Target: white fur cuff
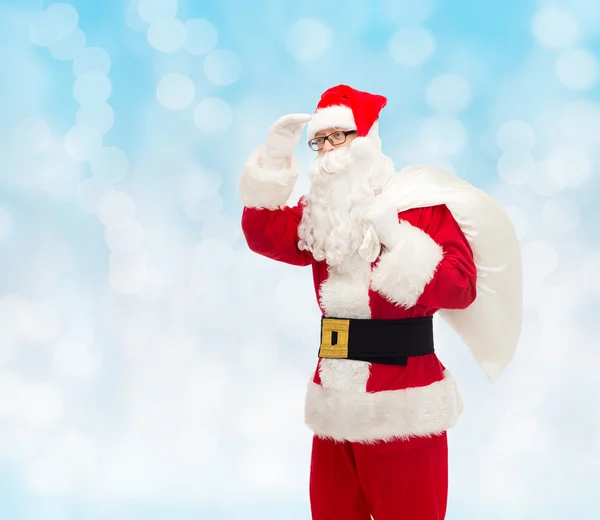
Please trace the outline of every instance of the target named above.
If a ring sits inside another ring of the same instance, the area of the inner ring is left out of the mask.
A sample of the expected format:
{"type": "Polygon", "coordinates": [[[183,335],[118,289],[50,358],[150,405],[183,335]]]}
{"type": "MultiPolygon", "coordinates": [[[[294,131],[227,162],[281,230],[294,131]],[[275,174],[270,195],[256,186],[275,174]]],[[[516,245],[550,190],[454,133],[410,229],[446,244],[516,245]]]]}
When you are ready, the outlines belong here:
{"type": "Polygon", "coordinates": [[[240,196],[245,206],[252,208],[263,208],[273,210],[285,205],[293,190],[299,174],[299,166],[295,157],[291,157],[288,167],[278,170],[268,169],[262,166],[262,159],[264,151],[264,146],[260,146],[249,157],[245,165],[239,189],[240,196]]]}
{"type": "Polygon", "coordinates": [[[432,279],[438,266],[443,257],[443,249],[428,234],[406,222],[402,222],[395,226],[390,244],[390,249],[382,253],[378,265],[373,269],[371,287],[392,302],[406,308],[414,307],[427,285],[432,279]]]}
{"type": "Polygon", "coordinates": [[[424,387],[417,387],[400,390],[378,392],[374,393],[326,389],[312,382],[309,385],[306,401],[305,424],[318,436],[339,441],[370,442],[415,436],[428,436],[438,434],[455,427],[462,412],[462,401],[452,376],[446,370],[443,380],[424,387]]]}

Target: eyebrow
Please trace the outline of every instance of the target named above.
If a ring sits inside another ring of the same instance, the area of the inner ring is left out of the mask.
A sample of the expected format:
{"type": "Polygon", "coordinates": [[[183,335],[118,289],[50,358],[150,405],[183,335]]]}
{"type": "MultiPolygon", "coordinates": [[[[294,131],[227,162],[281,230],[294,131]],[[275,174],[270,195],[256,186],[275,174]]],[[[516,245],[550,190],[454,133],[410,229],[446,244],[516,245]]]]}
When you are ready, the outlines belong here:
{"type": "Polygon", "coordinates": [[[322,130],[316,133],[314,137],[314,138],[323,137],[326,135],[340,131],[345,131],[341,128],[334,127],[332,131],[333,132],[327,132],[324,130],[322,130]]]}

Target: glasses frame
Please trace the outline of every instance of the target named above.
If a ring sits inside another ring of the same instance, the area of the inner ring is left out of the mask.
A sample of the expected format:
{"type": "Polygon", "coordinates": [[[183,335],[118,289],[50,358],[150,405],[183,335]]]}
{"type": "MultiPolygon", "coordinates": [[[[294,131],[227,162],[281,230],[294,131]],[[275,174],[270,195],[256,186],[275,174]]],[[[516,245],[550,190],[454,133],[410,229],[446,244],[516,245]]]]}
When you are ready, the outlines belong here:
{"type": "Polygon", "coordinates": [[[326,136],[315,137],[307,142],[310,149],[317,152],[322,150],[325,143],[325,140],[329,141],[332,146],[339,146],[345,143],[348,135],[352,134],[357,133],[357,130],[351,130],[347,131],[341,130],[337,130],[326,136]],[[335,143],[329,138],[333,135],[339,133],[344,133],[344,140],[339,143],[335,143]],[[316,139],[323,139],[323,143],[320,148],[314,149],[310,143],[316,139]]]}

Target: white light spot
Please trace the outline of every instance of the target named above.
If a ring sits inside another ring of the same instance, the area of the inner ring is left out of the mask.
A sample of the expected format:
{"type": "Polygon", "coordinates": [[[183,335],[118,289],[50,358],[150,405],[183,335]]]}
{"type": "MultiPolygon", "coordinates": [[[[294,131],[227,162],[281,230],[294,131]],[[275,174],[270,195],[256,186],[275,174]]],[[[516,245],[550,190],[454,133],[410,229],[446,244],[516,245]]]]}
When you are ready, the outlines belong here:
{"type": "MultiPolygon", "coordinates": [[[[57,342],[75,343],[83,348],[87,348],[91,346],[94,339],[95,331],[94,323],[88,309],[84,308],[87,306],[81,306],[76,309],[70,309],[68,323],[57,342]]],[[[79,294],[75,297],[81,297],[79,294]]]]}
{"type": "Polygon", "coordinates": [[[232,244],[233,244],[240,238],[240,226],[238,221],[226,215],[216,215],[207,221],[202,228],[201,235],[203,239],[214,238],[221,238],[232,244]]]}
{"type": "Polygon", "coordinates": [[[457,74],[444,74],[438,76],[431,81],[426,89],[426,101],[431,108],[439,112],[451,114],[456,114],[464,110],[469,104],[471,97],[471,91],[468,82],[461,76],[457,74]]]}
{"type": "Polygon", "coordinates": [[[298,61],[305,62],[315,60],[319,58],[329,51],[332,41],[332,35],[329,26],[319,19],[311,18],[303,18],[294,23],[288,30],[286,37],[286,48],[298,61]]]}
{"type": "Polygon", "coordinates": [[[523,245],[523,262],[524,270],[531,278],[540,278],[548,276],[554,272],[558,265],[558,255],[554,246],[548,242],[542,241],[533,241],[523,245]]]}
{"type": "Polygon", "coordinates": [[[554,66],[554,72],[559,81],[570,90],[581,91],[589,90],[596,85],[600,76],[600,69],[596,57],[589,51],[585,49],[574,49],[565,51],[556,59],[554,66]]]}
{"type": "Polygon", "coordinates": [[[29,117],[20,122],[15,131],[15,141],[18,150],[31,154],[36,154],[49,149],[52,141],[51,129],[49,124],[43,117],[29,117]]]}
{"type": "Polygon", "coordinates": [[[128,0],[128,4],[125,10],[124,18],[127,26],[134,31],[139,32],[145,32],[147,28],[147,24],[141,18],[139,14],[137,4],[138,0],[128,0]]]}
{"type": "Polygon", "coordinates": [[[600,145],[600,105],[591,101],[581,100],[568,102],[561,105],[556,116],[556,126],[561,140],[574,142],[593,147],[600,145]]]}
{"type": "MultiPolygon", "coordinates": [[[[17,350],[17,345],[16,340],[13,335],[9,335],[5,330],[0,333],[0,367],[6,364],[11,361],[14,355],[17,350]]],[[[1,418],[2,412],[0,408],[0,416],[1,418]]],[[[2,406],[0,401],[0,407],[2,406]]]]}
{"type": "MultiPolygon", "coordinates": [[[[90,480],[96,476],[95,471],[102,465],[98,459],[98,450],[91,438],[81,432],[71,430],[67,430],[48,442],[44,451],[39,451],[28,463],[26,472],[27,484],[33,493],[43,495],[53,495],[57,496],[72,494],[76,492],[90,480]]],[[[53,517],[48,520],[55,520],[53,517]]]]}
{"type": "MultiPolygon", "coordinates": [[[[74,266],[74,254],[71,245],[61,241],[51,235],[41,239],[36,246],[36,255],[27,262],[27,277],[23,285],[23,291],[32,290],[48,293],[59,293],[58,289],[63,286],[74,266]]],[[[27,330],[22,330],[21,334],[33,341],[41,343],[47,343],[54,340],[64,324],[64,317],[61,310],[56,303],[48,301],[34,301],[30,305],[32,316],[30,324],[27,330]]]]}
{"type": "Polygon", "coordinates": [[[135,294],[141,291],[144,287],[147,280],[148,270],[146,256],[142,253],[137,252],[135,253],[112,253],[110,256],[110,263],[109,282],[111,287],[115,292],[126,295],[135,294]]]}
{"type": "Polygon", "coordinates": [[[112,190],[101,197],[97,209],[97,213],[99,218],[104,225],[108,227],[117,227],[134,218],[135,217],[136,207],[134,199],[128,194],[124,192],[116,190],[112,190]]]}
{"type": "Polygon", "coordinates": [[[578,21],[572,14],[556,6],[549,6],[539,11],[534,18],[532,27],[533,33],[540,46],[554,50],[564,49],[570,47],[576,43],[580,33],[578,21]]]}
{"type": "Polygon", "coordinates": [[[29,38],[35,45],[46,47],[52,46],[71,34],[77,28],[78,20],[78,13],[72,5],[64,3],[53,3],[34,17],[29,26],[29,38]]]}
{"type": "Polygon", "coordinates": [[[184,23],[174,18],[167,18],[153,23],[149,28],[147,34],[147,38],[150,45],[158,51],[167,53],[174,52],[181,48],[185,41],[186,35],[184,23]]]}
{"type": "Polygon", "coordinates": [[[242,69],[241,61],[235,53],[229,50],[223,49],[212,51],[205,59],[204,64],[204,71],[207,78],[216,85],[223,86],[230,85],[236,82],[240,77],[242,69]]]}
{"type": "Polygon", "coordinates": [[[111,190],[110,184],[103,180],[96,178],[93,178],[84,180],[79,187],[77,198],[78,203],[84,212],[93,213],[96,211],[101,198],[111,190]]]}
{"type": "Polygon", "coordinates": [[[119,225],[106,228],[104,234],[106,242],[111,251],[121,253],[133,253],[140,249],[144,236],[143,230],[140,224],[134,220],[128,220],[119,225]]]}
{"type": "Polygon", "coordinates": [[[502,155],[498,161],[497,166],[498,173],[501,179],[508,184],[519,186],[527,184],[530,178],[535,175],[536,168],[536,164],[532,156],[528,153],[516,152],[507,152],[502,155]]]}
{"type": "Polygon", "coordinates": [[[150,24],[175,17],[177,13],[177,0],[138,0],[138,13],[141,19],[150,24]]]}
{"type": "MultiPolygon", "coordinates": [[[[52,302],[44,300],[32,300],[27,302],[26,312],[19,322],[18,331],[21,337],[29,341],[39,343],[47,343],[53,341],[59,333],[62,325],[62,319],[60,309],[52,302]]],[[[39,254],[43,258],[46,269],[45,277],[54,273],[60,271],[67,272],[73,268],[73,255],[71,251],[65,244],[48,242],[39,246],[39,254]]]]}
{"type": "Polygon", "coordinates": [[[13,220],[11,214],[4,208],[0,206],[0,241],[6,240],[12,235],[13,225],[13,220]]]}
{"type": "Polygon", "coordinates": [[[101,360],[99,351],[92,351],[87,343],[83,343],[63,339],[57,343],[53,360],[55,369],[61,374],[67,377],[81,379],[88,379],[97,374],[100,368],[101,360]]]}
{"type": "Polygon", "coordinates": [[[84,127],[76,126],[67,132],[64,139],[64,145],[67,155],[76,161],[81,162],[87,161],[101,149],[102,145],[102,134],[99,132],[89,127],[84,127]]]}
{"type": "Polygon", "coordinates": [[[595,0],[564,0],[560,3],[568,4],[569,9],[578,19],[579,24],[582,29],[585,29],[588,34],[595,34],[600,23],[600,4],[595,0]]]}
{"type": "Polygon", "coordinates": [[[435,10],[435,0],[420,0],[417,2],[413,0],[384,0],[381,7],[384,20],[392,21],[400,21],[403,23],[409,23],[417,25],[426,21],[431,17],[435,10]]]}
{"type": "Polygon", "coordinates": [[[160,78],[169,74],[176,73],[186,75],[190,75],[195,68],[196,57],[189,54],[182,50],[179,50],[173,53],[165,54],[161,53],[156,55],[154,62],[154,72],[156,78],[160,78]]]}
{"type": "Polygon", "coordinates": [[[583,290],[600,292],[600,251],[593,252],[585,260],[581,269],[580,278],[581,282],[580,286],[583,290]]]}
{"type": "Polygon", "coordinates": [[[468,134],[463,124],[458,120],[446,117],[436,117],[425,120],[420,129],[421,145],[426,152],[436,155],[454,155],[459,153],[466,145],[468,141],[468,134]]]}
{"type": "Polygon", "coordinates": [[[560,197],[551,199],[545,202],[542,213],[542,218],[546,226],[553,231],[559,233],[569,233],[574,231],[581,225],[581,213],[577,204],[571,200],[560,197]]]}
{"type": "Polygon", "coordinates": [[[223,100],[219,98],[208,98],[201,101],[195,109],[194,117],[195,123],[203,132],[210,133],[221,133],[227,130],[232,123],[233,116],[231,107],[223,100]]]}
{"type": "Polygon", "coordinates": [[[557,195],[565,188],[566,184],[565,179],[558,176],[554,173],[554,166],[548,161],[542,161],[537,163],[535,172],[528,180],[529,185],[534,192],[543,197],[552,197],[557,195]]]}
{"type": "Polygon", "coordinates": [[[119,181],[127,174],[129,167],[129,161],[125,153],[120,149],[116,147],[104,147],[95,155],[90,159],[90,164],[92,175],[96,178],[107,183],[113,183],[119,181]]]}
{"type": "Polygon", "coordinates": [[[29,301],[25,298],[19,295],[9,295],[0,297],[0,329],[5,334],[15,338],[18,335],[20,330],[26,329],[31,322],[30,319],[31,311],[29,301]]]}
{"type": "MultiPolygon", "coordinates": [[[[38,187],[45,191],[51,199],[64,201],[70,199],[75,193],[76,188],[82,177],[81,165],[74,162],[67,152],[67,146],[53,148],[49,153],[44,156],[43,160],[37,169],[37,183],[38,187]]],[[[90,136],[88,140],[83,142],[93,146],[93,136],[90,136]]]]}
{"type": "Polygon", "coordinates": [[[594,167],[593,160],[589,153],[584,147],[576,145],[561,145],[551,150],[547,158],[547,162],[549,169],[549,174],[560,184],[562,183],[567,186],[577,187],[588,181],[592,174],[594,167]]]}
{"type": "Polygon", "coordinates": [[[528,214],[522,209],[518,207],[514,206],[510,206],[504,208],[512,222],[515,228],[517,235],[518,239],[521,240],[529,234],[531,227],[531,223],[528,214]]]}
{"type": "Polygon", "coordinates": [[[181,110],[187,107],[194,99],[196,91],[193,81],[186,75],[178,73],[173,73],[163,77],[158,84],[156,94],[159,101],[165,108],[172,110],[181,110]]]}
{"type": "Polygon", "coordinates": [[[193,200],[186,200],[184,203],[184,211],[189,219],[199,222],[204,222],[212,218],[217,214],[221,212],[223,204],[222,198],[219,194],[215,194],[210,197],[193,200]]]}
{"type": "Polygon", "coordinates": [[[92,71],[81,74],[75,81],[73,89],[73,94],[76,101],[81,105],[90,104],[101,103],[105,102],[110,95],[111,91],[111,82],[106,76],[97,71],[92,71]]]}
{"type": "Polygon", "coordinates": [[[0,417],[4,417],[14,415],[17,411],[25,390],[25,382],[16,374],[0,372],[0,417]]]}
{"type": "Polygon", "coordinates": [[[114,111],[106,102],[100,103],[88,104],[81,106],[77,112],[76,117],[77,126],[80,127],[87,128],[102,135],[109,131],[112,127],[114,123],[114,111]]]}
{"type": "Polygon", "coordinates": [[[17,405],[16,413],[19,418],[30,425],[41,427],[53,424],[61,417],[63,410],[63,399],[57,387],[49,383],[32,382],[27,384],[22,388],[21,397],[17,405]]]}
{"type": "Polygon", "coordinates": [[[106,51],[99,47],[88,47],[81,50],[74,59],[73,65],[73,69],[75,76],[80,76],[87,72],[95,71],[100,73],[103,75],[107,75],[111,67],[111,61],[110,57],[106,51]]]}
{"type": "Polygon", "coordinates": [[[216,172],[207,170],[196,170],[184,176],[181,183],[180,195],[183,202],[193,202],[200,199],[210,197],[218,192],[222,182],[220,174],[216,172]]]}
{"type": "Polygon", "coordinates": [[[434,38],[428,31],[418,28],[402,28],[391,39],[388,46],[388,50],[392,58],[401,65],[409,67],[417,67],[423,64],[430,59],[436,49],[436,42],[434,38]]]}
{"type": "Polygon", "coordinates": [[[527,124],[521,121],[516,120],[512,120],[504,123],[499,129],[496,135],[496,142],[499,148],[504,152],[515,152],[528,153],[533,150],[536,141],[533,129],[527,124]]]}
{"type": "Polygon", "coordinates": [[[210,21],[203,19],[193,19],[185,22],[186,37],[184,45],[185,50],[192,54],[201,55],[206,54],[213,50],[218,45],[218,32],[216,28],[210,21]]]}
{"type": "Polygon", "coordinates": [[[74,59],[80,51],[84,48],[86,40],[85,35],[81,29],[77,28],[68,36],[50,47],[49,50],[54,59],[66,61],[74,59]]]}

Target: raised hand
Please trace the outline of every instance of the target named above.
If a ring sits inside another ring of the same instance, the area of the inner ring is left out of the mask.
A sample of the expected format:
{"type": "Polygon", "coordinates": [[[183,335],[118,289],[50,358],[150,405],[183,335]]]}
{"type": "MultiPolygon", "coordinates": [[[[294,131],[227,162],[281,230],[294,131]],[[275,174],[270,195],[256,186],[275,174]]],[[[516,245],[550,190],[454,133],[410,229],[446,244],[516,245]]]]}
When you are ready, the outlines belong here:
{"type": "Polygon", "coordinates": [[[280,168],[284,165],[288,158],[292,155],[300,140],[306,123],[313,117],[309,114],[288,114],[277,120],[270,128],[267,135],[263,160],[263,165],[267,167],[280,168]]]}

